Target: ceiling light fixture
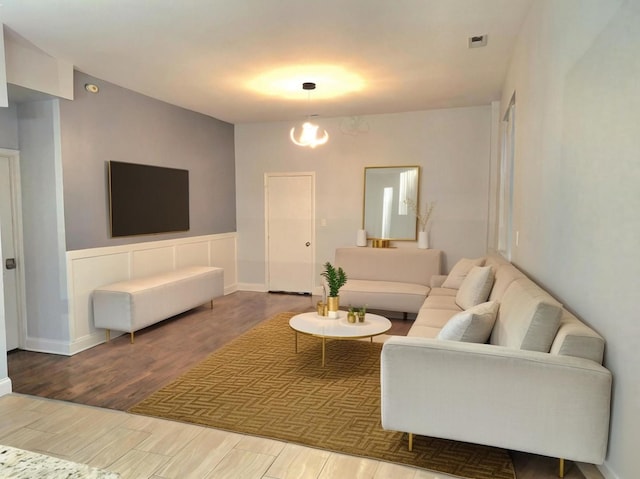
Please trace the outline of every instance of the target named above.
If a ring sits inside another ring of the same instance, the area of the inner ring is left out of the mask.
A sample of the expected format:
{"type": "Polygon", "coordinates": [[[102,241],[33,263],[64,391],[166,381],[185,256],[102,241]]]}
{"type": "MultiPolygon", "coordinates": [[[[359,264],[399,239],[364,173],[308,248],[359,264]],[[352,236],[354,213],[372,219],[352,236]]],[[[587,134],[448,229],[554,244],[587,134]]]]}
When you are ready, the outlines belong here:
{"type": "MultiPolygon", "coordinates": [[[[323,145],[328,141],[329,135],[327,131],[323,130],[324,133],[319,136],[318,133],[319,126],[309,122],[310,114],[302,125],[300,134],[296,135],[295,127],[291,128],[290,133],[290,138],[293,143],[299,146],[315,148],[315,147],[323,145]]],[[[316,88],[316,84],[312,82],[304,82],[302,85],[303,90],[308,91],[308,103],[310,103],[310,92],[316,88]]]]}
{"type": "Polygon", "coordinates": [[[95,94],[99,92],[99,88],[97,85],[89,83],[88,83],[84,85],[85,90],[91,93],[93,93],[95,94]]]}

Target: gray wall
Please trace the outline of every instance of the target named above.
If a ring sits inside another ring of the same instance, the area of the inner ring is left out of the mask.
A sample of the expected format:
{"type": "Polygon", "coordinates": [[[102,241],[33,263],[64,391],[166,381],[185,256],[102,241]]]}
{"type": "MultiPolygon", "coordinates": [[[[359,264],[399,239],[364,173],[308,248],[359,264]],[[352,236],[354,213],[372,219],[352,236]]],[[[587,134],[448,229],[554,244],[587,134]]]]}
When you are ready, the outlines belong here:
{"type": "Polygon", "coordinates": [[[606,340],[605,366],[612,371],[614,380],[609,450],[603,469],[605,477],[623,479],[639,477],[640,465],[637,445],[640,440],[640,325],[637,300],[640,271],[639,248],[640,240],[640,60],[640,2],[618,0],[586,2],[582,0],[535,0],[521,31],[503,91],[503,110],[515,90],[516,112],[514,230],[519,232],[519,245],[513,249],[513,261],[546,286],[558,299],[601,333],[606,340]]]}
{"type": "Polygon", "coordinates": [[[0,148],[4,148],[18,150],[18,134],[17,111],[16,104],[10,104],[8,108],[0,108],[0,148]]]}
{"type": "Polygon", "coordinates": [[[64,230],[64,215],[62,203],[62,171],[59,150],[59,118],[58,99],[21,104],[18,108],[19,125],[23,230],[24,264],[27,311],[27,348],[35,337],[40,342],[39,350],[47,350],[46,341],[66,341],[69,337],[66,268],[64,230]]]}
{"type": "Polygon", "coordinates": [[[74,101],[60,100],[60,105],[66,241],[67,250],[73,250],[191,236],[231,232],[236,230],[234,144],[234,125],[156,100],[81,73],[75,72],[75,97],[74,101]],[[109,160],[166,166],[189,170],[190,186],[190,228],[189,232],[119,238],[110,238],[106,165],[109,160]],[[84,88],[85,83],[95,83],[101,88],[98,94],[88,93],[84,88]]]}

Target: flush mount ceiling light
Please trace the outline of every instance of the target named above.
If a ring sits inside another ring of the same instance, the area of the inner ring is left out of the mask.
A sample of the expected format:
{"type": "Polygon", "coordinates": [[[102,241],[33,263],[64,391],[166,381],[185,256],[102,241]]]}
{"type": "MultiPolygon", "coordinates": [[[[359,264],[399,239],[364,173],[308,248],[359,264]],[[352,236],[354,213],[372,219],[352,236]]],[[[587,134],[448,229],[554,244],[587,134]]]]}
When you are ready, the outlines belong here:
{"type": "Polygon", "coordinates": [[[364,90],[366,86],[364,79],[360,74],[338,65],[324,64],[297,64],[272,69],[261,73],[244,82],[245,87],[251,91],[260,95],[295,101],[300,99],[300,85],[310,79],[314,79],[317,84],[322,85],[321,90],[314,92],[314,99],[319,100],[328,100],[338,98],[364,90]]]}
{"type": "MultiPolygon", "coordinates": [[[[329,135],[327,131],[323,129],[323,133],[319,135],[318,131],[320,127],[310,122],[309,119],[312,115],[308,116],[306,121],[302,124],[300,133],[296,136],[296,129],[294,126],[290,131],[290,138],[293,143],[299,146],[314,148],[325,144],[329,140],[329,135]]],[[[310,104],[310,92],[316,88],[316,84],[312,82],[304,82],[301,87],[308,92],[308,101],[310,104]]]]}

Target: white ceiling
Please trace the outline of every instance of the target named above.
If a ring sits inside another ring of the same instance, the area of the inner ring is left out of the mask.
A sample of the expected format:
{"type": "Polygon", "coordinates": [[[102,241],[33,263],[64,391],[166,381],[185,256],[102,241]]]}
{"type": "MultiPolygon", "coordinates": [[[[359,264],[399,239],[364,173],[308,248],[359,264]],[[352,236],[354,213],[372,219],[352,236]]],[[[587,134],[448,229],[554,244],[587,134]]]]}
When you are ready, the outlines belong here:
{"type": "Polygon", "coordinates": [[[296,120],[312,113],[327,117],[375,114],[487,104],[498,99],[515,39],[532,0],[58,0],[1,0],[0,15],[6,26],[52,56],[72,63],[77,70],[141,93],[233,123],[296,120]],[[257,77],[277,69],[285,69],[291,92],[279,91],[273,83],[254,88],[257,77]],[[468,36],[488,34],[487,47],[468,49],[468,36]],[[317,90],[309,95],[301,89],[300,81],[317,81],[317,90]],[[335,77],[341,73],[349,73],[354,78],[335,77]],[[349,92],[341,94],[339,90],[346,85],[349,92]]]}

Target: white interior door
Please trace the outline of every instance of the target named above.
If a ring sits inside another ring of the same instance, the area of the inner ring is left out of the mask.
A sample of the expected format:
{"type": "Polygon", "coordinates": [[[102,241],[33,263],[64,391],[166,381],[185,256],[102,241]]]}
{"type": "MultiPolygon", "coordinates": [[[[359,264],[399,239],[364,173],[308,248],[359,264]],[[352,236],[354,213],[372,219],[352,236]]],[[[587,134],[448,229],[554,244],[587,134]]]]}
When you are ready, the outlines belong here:
{"type": "Polygon", "coordinates": [[[303,293],[311,293],[313,288],[314,230],[314,184],[315,178],[313,173],[299,173],[294,174],[266,174],[265,189],[267,249],[267,282],[269,291],[277,291],[303,293]]]}
{"type": "Polygon", "coordinates": [[[2,259],[1,265],[3,277],[5,325],[7,351],[19,348],[19,306],[18,295],[17,266],[14,229],[15,225],[13,203],[11,167],[9,158],[0,155],[0,231],[2,259]]]}

